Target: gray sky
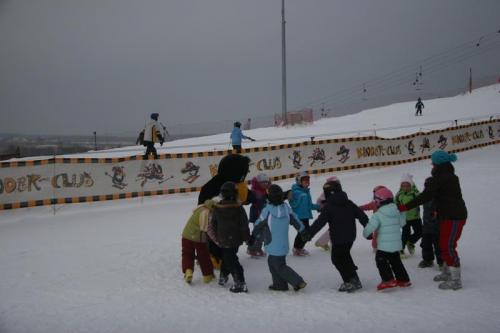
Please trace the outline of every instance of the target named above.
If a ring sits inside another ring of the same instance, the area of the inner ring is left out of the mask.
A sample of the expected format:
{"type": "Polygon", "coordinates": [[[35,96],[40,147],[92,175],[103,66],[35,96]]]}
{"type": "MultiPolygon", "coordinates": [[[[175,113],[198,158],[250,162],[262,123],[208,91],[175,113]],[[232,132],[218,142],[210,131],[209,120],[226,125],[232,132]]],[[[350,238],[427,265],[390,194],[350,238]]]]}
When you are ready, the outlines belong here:
{"type": "MultiPolygon", "coordinates": [[[[110,134],[136,134],[151,112],[160,112],[160,120],[168,125],[264,117],[281,111],[281,0],[0,0],[0,132],[43,134],[90,134],[94,131],[110,134]]],[[[418,71],[418,61],[484,35],[492,50],[474,50],[459,63],[453,64],[452,53],[432,65],[436,73],[429,75],[423,67],[426,93],[465,85],[470,66],[475,76],[500,75],[500,25],[500,0],[286,0],[287,34],[288,101],[289,110],[311,105],[318,109],[321,98],[349,88],[367,81],[408,65],[411,73],[418,71]]],[[[408,93],[420,94],[410,85],[414,74],[410,74],[399,84],[393,82],[387,86],[368,85],[367,90],[375,96],[408,93]]],[[[340,109],[336,104],[360,100],[361,93],[352,92],[325,100],[327,108],[340,109]]]]}

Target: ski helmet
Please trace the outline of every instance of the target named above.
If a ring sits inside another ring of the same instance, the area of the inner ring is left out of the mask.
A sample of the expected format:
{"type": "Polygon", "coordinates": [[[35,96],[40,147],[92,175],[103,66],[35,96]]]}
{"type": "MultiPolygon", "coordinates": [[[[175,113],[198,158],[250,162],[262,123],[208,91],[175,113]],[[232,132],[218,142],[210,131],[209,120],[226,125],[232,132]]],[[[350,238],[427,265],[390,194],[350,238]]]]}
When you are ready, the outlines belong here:
{"type": "Polygon", "coordinates": [[[277,206],[283,204],[284,200],[284,195],[283,191],[279,185],[273,184],[269,186],[268,193],[268,199],[271,204],[277,206]]]}
{"type": "Polygon", "coordinates": [[[156,121],[158,120],[159,114],[157,113],[153,113],[150,115],[151,119],[152,119],[156,121]]]}
{"type": "Polygon", "coordinates": [[[237,192],[235,183],[233,182],[227,181],[229,182],[226,182],[221,186],[220,193],[223,199],[228,200],[235,200],[236,198],[236,194],[237,192]]]}
{"type": "Polygon", "coordinates": [[[327,181],[323,186],[323,190],[325,197],[325,199],[329,198],[333,193],[337,193],[342,191],[342,187],[339,181],[327,181]]]}
{"type": "Polygon", "coordinates": [[[393,194],[389,189],[385,188],[381,188],[374,192],[374,201],[380,206],[393,202],[393,194]]]}
{"type": "Polygon", "coordinates": [[[308,181],[310,177],[309,176],[307,172],[305,171],[303,171],[297,174],[295,179],[297,184],[300,185],[303,179],[308,179],[308,181]]]}
{"type": "Polygon", "coordinates": [[[234,123],[234,127],[236,127],[240,128],[241,127],[241,123],[238,121],[234,123]]]}

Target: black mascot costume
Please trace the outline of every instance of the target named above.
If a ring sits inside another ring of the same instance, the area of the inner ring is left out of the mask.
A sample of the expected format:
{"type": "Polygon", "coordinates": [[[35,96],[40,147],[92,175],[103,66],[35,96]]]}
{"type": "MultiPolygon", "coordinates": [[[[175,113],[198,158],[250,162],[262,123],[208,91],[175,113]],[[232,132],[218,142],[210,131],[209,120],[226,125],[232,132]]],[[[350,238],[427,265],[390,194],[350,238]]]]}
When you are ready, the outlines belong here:
{"type": "MultiPolygon", "coordinates": [[[[252,192],[248,188],[245,179],[249,171],[250,164],[250,160],[247,156],[236,154],[231,154],[222,158],[218,166],[217,174],[203,186],[199,194],[198,201],[198,205],[203,204],[206,200],[211,199],[219,195],[222,184],[228,181],[234,182],[236,184],[238,191],[238,200],[244,204],[249,204],[253,202],[254,196],[252,192]]],[[[220,248],[209,239],[209,247],[211,258],[215,268],[220,268],[220,263],[221,253],[220,248]]]]}

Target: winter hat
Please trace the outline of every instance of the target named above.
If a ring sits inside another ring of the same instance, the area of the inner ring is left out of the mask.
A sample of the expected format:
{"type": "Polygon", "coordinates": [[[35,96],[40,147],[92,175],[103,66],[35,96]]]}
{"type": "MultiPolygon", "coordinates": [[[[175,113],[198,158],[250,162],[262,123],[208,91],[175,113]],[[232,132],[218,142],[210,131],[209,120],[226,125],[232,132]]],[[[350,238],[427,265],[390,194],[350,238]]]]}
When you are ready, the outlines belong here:
{"type": "Polygon", "coordinates": [[[384,187],[377,190],[374,194],[374,200],[379,206],[383,204],[388,203],[393,201],[393,193],[388,189],[384,187]]]}
{"type": "Polygon", "coordinates": [[[268,199],[271,204],[277,206],[283,204],[284,200],[284,195],[283,191],[279,185],[273,184],[269,186],[268,193],[268,199]]]}
{"type": "Polygon", "coordinates": [[[386,188],[386,187],[382,185],[378,185],[374,187],[373,192],[374,193],[380,189],[386,188]]]}
{"type": "Polygon", "coordinates": [[[339,181],[327,181],[323,186],[323,190],[325,198],[326,199],[328,198],[334,193],[342,192],[342,187],[339,181]]]}
{"type": "Polygon", "coordinates": [[[339,181],[338,177],[334,176],[332,176],[326,179],[328,180],[325,181],[330,182],[339,182],[340,184],[340,179],[339,181]]]}
{"type": "Polygon", "coordinates": [[[237,122],[234,123],[234,127],[236,127],[240,128],[241,127],[241,123],[237,121],[237,122]]]}
{"type": "Polygon", "coordinates": [[[150,115],[151,119],[152,119],[156,121],[158,120],[159,114],[157,113],[153,113],[150,115]]]}
{"type": "Polygon", "coordinates": [[[226,182],[221,186],[220,193],[223,199],[228,200],[235,200],[236,198],[236,194],[237,192],[235,183],[233,182],[227,181],[229,182],[226,182]]]}
{"type": "Polygon", "coordinates": [[[450,154],[443,150],[439,150],[434,152],[431,156],[432,164],[437,165],[439,165],[450,162],[454,162],[458,159],[455,153],[450,154]]]}
{"type": "Polygon", "coordinates": [[[404,173],[401,178],[400,184],[401,183],[406,183],[404,182],[408,183],[412,186],[414,185],[413,178],[413,176],[408,173],[404,173]]]}
{"type": "Polygon", "coordinates": [[[308,179],[308,181],[310,177],[309,176],[307,172],[305,171],[303,171],[298,174],[297,173],[295,180],[296,178],[296,182],[299,186],[301,183],[302,179],[308,179]]]}
{"type": "Polygon", "coordinates": [[[261,174],[258,174],[255,178],[257,182],[261,183],[265,182],[269,182],[270,181],[268,176],[264,173],[259,173],[261,174]]]}

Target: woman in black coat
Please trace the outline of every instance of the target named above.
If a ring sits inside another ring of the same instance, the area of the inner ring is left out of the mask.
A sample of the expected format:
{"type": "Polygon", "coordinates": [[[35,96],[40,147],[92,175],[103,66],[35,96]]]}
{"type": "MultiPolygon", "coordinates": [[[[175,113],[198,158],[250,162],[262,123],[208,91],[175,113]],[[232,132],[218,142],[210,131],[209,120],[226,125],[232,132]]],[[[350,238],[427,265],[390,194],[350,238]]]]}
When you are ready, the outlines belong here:
{"type": "Polygon", "coordinates": [[[460,259],[456,250],[458,241],[460,237],[467,218],[467,210],[463,199],[458,176],[455,175],[453,166],[450,162],[454,162],[458,159],[455,154],[449,154],[442,149],[433,153],[431,156],[433,167],[431,174],[431,178],[426,184],[423,192],[414,199],[405,205],[400,205],[400,211],[405,211],[423,204],[432,200],[437,214],[437,218],[439,222],[439,240],[441,255],[444,262],[443,272],[434,278],[435,281],[443,281],[439,286],[440,289],[451,289],[456,290],[462,287],[461,280],[460,259]]]}

